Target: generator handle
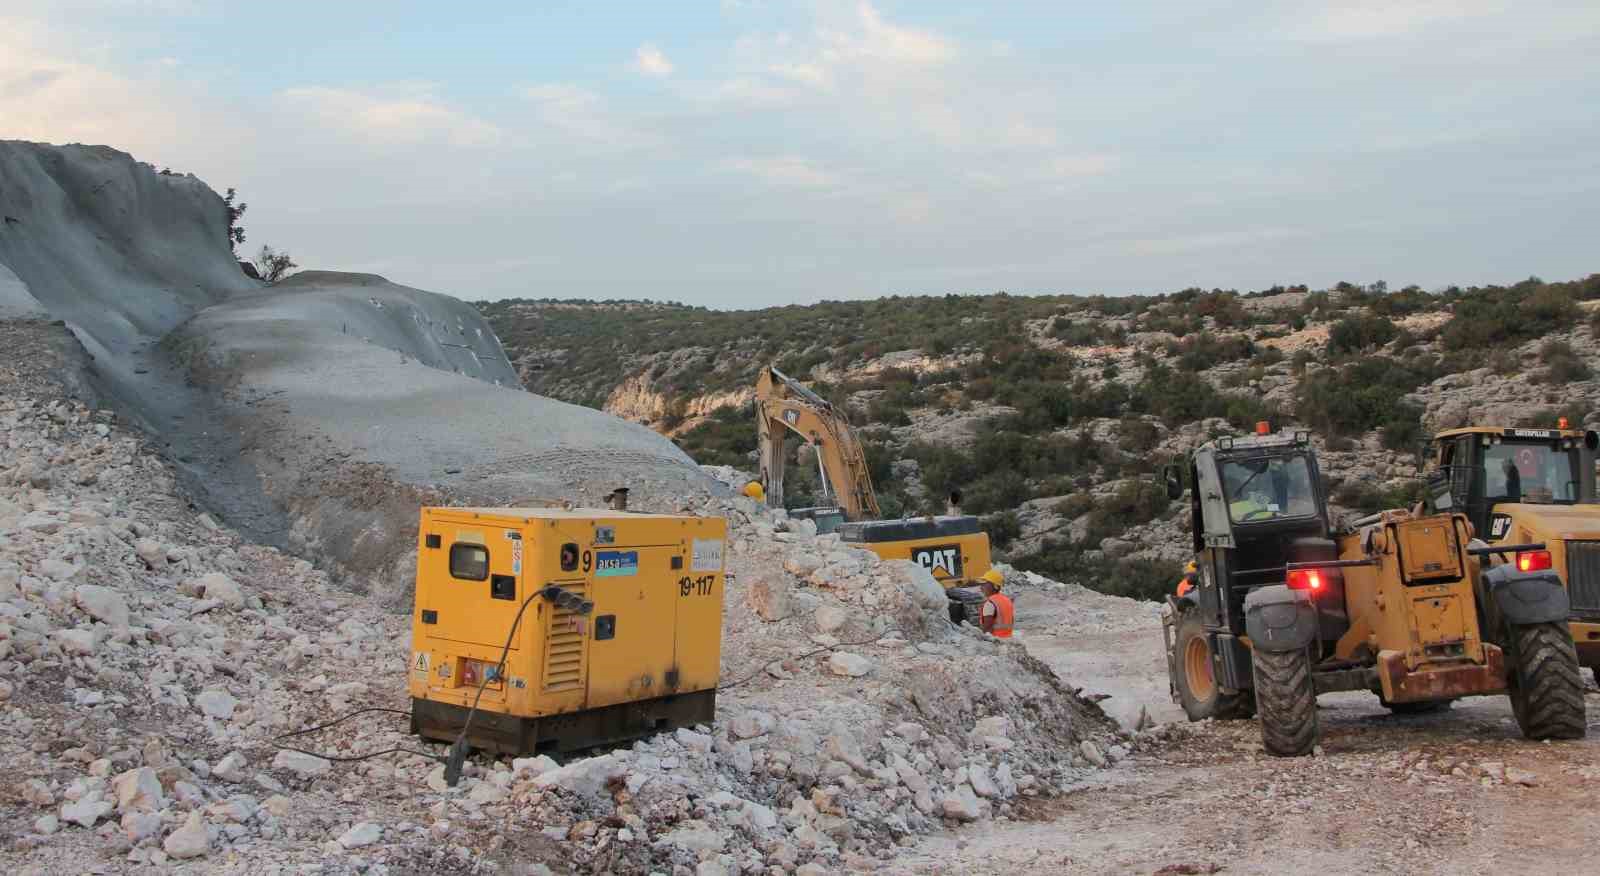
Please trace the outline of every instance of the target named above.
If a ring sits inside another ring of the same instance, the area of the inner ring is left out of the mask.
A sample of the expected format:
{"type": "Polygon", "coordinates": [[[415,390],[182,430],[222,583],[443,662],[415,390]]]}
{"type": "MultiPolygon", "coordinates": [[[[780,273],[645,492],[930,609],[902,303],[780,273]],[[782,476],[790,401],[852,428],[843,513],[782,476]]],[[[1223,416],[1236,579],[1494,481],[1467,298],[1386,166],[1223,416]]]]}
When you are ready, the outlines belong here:
{"type": "Polygon", "coordinates": [[[1494,545],[1478,548],[1467,548],[1467,553],[1474,556],[1499,555],[1515,552],[1545,550],[1547,547],[1546,543],[1524,543],[1526,544],[1494,545]]]}

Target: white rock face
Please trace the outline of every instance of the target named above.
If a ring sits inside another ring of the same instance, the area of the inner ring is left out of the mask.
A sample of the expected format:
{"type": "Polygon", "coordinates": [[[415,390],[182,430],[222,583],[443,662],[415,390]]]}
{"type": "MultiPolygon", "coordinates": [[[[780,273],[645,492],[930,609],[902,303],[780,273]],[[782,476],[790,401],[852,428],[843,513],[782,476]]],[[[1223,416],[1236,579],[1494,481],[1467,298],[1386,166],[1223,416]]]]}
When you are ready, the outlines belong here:
{"type": "Polygon", "coordinates": [[[156,812],[163,808],[164,800],[162,787],[155,770],[149,767],[141,767],[121,774],[112,781],[112,788],[117,800],[117,811],[122,813],[137,812],[156,812]]]}
{"type": "Polygon", "coordinates": [[[534,782],[541,787],[560,787],[577,794],[588,796],[595,796],[601,793],[610,779],[620,778],[627,770],[612,754],[575,761],[541,775],[534,782]]]}
{"type": "Polygon", "coordinates": [[[109,801],[102,799],[97,795],[89,795],[74,801],[69,801],[61,806],[59,814],[61,821],[77,824],[85,828],[93,827],[99,819],[109,814],[113,808],[113,804],[109,801]]]}
{"type": "Polygon", "coordinates": [[[765,735],[771,731],[774,726],[775,722],[771,715],[761,711],[752,710],[735,717],[730,724],[730,731],[735,738],[742,739],[749,739],[765,735]]]}
{"type": "Polygon", "coordinates": [[[189,814],[183,825],[169,834],[163,843],[163,849],[169,856],[179,859],[189,859],[206,855],[210,849],[210,843],[204,820],[199,810],[189,814]]]}
{"type": "Polygon", "coordinates": [[[96,639],[94,633],[89,630],[70,629],[68,630],[58,630],[54,634],[63,651],[69,655],[84,656],[93,654],[96,649],[96,639]]]}
{"type": "Polygon", "coordinates": [[[235,751],[229,754],[212,769],[212,775],[226,782],[237,783],[245,780],[247,776],[245,770],[248,765],[246,757],[241,752],[235,751]]]}
{"type": "Polygon", "coordinates": [[[272,763],[273,768],[288,770],[303,778],[308,778],[324,775],[331,769],[333,763],[325,759],[295,751],[281,750],[275,757],[272,763]]]}
{"type": "Polygon", "coordinates": [[[237,699],[223,689],[209,689],[196,696],[194,702],[196,707],[205,714],[218,720],[226,720],[230,718],[238,704],[237,699]]]}
{"type": "Polygon", "coordinates": [[[125,598],[119,593],[106,587],[85,584],[78,587],[75,596],[76,604],[96,620],[117,628],[126,627],[129,621],[129,609],[125,598]]]}
{"type": "Polygon", "coordinates": [[[338,843],[346,849],[358,848],[368,846],[378,842],[382,838],[383,830],[380,825],[369,822],[363,822],[355,825],[338,838],[338,843]]]}
{"type": "Polygon", "coordinates": [[[227,607],[235,609],[242,608],[245,603],[245,597],[238,584],[231,578],[219,572],[212,572],[200,577],[198,582],[200,593],[204,598],[217,600],[227,607]]]}
{"type": "Polygon", "coordinates": [[[958,786],[945,796],[941,804],[942,812],[946,817],[959,821],[977,821],[982,815],[983,811],[981,803],[972,789],[966,783],[958,786]]]}
{"type": "Polygon", "coordinates": [[[848,677],[861,677],[867,675],[873,668],[872,661],[862,656],[847,652],[835,652],[829,657],[828,664],[829,671],[836,675],[848,677]]]}

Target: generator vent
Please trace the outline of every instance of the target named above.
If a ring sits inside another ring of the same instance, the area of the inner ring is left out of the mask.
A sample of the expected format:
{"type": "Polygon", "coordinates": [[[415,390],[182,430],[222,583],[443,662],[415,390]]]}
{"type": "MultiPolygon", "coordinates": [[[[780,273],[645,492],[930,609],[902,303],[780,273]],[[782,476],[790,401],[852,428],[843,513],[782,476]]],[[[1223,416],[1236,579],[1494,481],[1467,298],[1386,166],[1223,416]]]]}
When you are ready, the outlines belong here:
{"type": "MultiPolygon", "coordinates": [[[[585,627],[590,619],[568,608],[553,603],[547,629],[543,673],[543,692],[550,693],[568,691],[580,688],[583,684],[585,627]]],[[[565,591],[581,598],[587,598],[587,586],[583,582],[558,585],[565,591]]]]}
{"type": "Polygon", "coordinates": [[[1586,616],[1600,615],[1600,540],[1567,540],[1565,544],[1568,570],[1568,587],[1571,606],[1573,613],[1586,616]]]}

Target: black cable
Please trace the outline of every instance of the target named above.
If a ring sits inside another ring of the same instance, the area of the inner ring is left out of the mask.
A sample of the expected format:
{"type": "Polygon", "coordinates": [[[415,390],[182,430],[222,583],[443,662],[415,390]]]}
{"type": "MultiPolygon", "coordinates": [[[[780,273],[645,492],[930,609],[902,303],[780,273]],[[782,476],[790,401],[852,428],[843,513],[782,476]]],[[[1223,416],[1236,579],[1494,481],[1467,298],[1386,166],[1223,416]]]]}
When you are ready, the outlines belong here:
{"type": "MultiPolygon", "coordinates": [[[[489,673],[484,673],[468,714],[456,739],[452,744],[447,759],[445,780],[447,785],[453,787],[457,783],[469,748],[465,741],[472,720],[477,710],[483,692],[490,679],[489,673]]],[[[546,593],[547,588],[540,588],[528,596],[519,607],[510,629],[495,670],[495,676],[503,679],[505,665],[512,642],[526,608],[533,600],[546,593]]]]}
{"type": "Polygon", "coordinates": [[[406,753],[420,756],[439,762],[444,762],[445,758],[435,754],[402,747],[393,748],[351,756],[338,756],[321,753],[282,744],[280,741],[310,734],[333,727],[357,715],[370,712],[384,712],[410,716],[410,711],[381,707],[368,707],[351,711],[331,721],[321,724],[273,737],[272,746],[278,749],[292,751],[335,762],[358,762],[389,753],[406,753]]]}

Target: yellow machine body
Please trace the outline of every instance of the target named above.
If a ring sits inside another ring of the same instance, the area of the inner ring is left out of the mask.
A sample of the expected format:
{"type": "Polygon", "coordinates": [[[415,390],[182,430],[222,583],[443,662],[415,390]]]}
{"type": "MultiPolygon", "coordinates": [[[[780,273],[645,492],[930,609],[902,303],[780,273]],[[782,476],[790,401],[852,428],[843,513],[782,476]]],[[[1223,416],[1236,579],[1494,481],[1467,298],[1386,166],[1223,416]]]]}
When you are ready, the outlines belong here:
{"type": "Polygon", "coordinates": [[[1507,686],[1502,648],[1483,639],[1476,583],[1480,560],[1464,552],[1469,530],[1466,516],[1446,513],[1416,519],[1400,511],[1386,513],[1378,523],[1339,538],[1339,560],[1372,562],[1341,569],[1350,626],[1338,641],[1332,656],[1359,663],[1374,660],[1383,698],[1395,704],[1504,692],[1507,686]]]}
{"type": "MultiPolygon", "coordinates": [[[[1485,519],[1479,521],[1477,536],[1492,543],[1521,544],[1544,544],[1552,559],[1551,567],[1567,585],[1572,609],[1569,625],[1580,662],[1600,673],[1600,500],[1595,493],[1595,450],[1589,446],[1593,433],[1569,429],[1522,429],[1494,426],[1476,426],[1443,431],[1434,437],[1433,463],[1436,468],[1462,467],[1464,458],[1475,480],[1481,478],[1483,448],[1509,445],[1518,446],[1520,442],[1558,442],[1579,458],[1576,503],[1530,502],[1482,500],[1485,519]]],[[[1490,556],[1488,566],[1514,561],[1511,557],[1490,556]]],[[[1482,483],[1474,483],[1468,492],[1474,499],[1482,496],[1482,483]]]]}
{"type": "Polygon", "coordinates": [[[421,510],[412,645],[408,671],[413,733],[443,742],[455,739],[476,699],[467,741],[479,748],[513,754],[585,748],[712,720],[719,676],[726,523],[723,519],[579,509],[425,507],[421,510]],[[505,670],[495,671],[504,652],[505,670]]]}
{"type": "Polygon", "coordinates": [[[964,586],[979,578],[992,567],[988,535],[980,532],[975,534],[952,535],[948,536],[938,535],[901,541],[865,542],[858,545],[871,551],[886,560],[910,560],[928,569],[945,588],[964,586]]]}

